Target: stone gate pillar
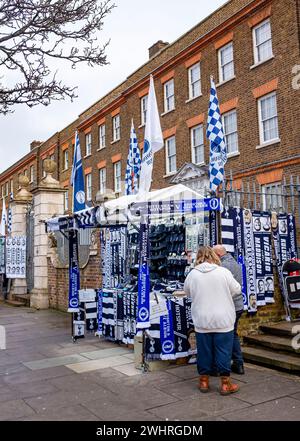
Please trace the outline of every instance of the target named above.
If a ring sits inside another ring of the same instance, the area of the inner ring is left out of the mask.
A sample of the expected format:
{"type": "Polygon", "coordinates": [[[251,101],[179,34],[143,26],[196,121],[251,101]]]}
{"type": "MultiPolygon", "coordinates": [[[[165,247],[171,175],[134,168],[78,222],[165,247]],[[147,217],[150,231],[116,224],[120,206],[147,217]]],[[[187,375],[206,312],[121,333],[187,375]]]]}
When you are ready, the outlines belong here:
{"type": "Polygon", "coordinates": [[[30,306],[39,309],[49,309],[48,282],[47,256],[48,250],[48,236],[45,230],[45,226],[44,221],[54,216],[61,216],[64,212],[64,194],[66,190],[61,187],[59,182],[53,178],[53,174],[56,169],[56,163],[51,160],[45,160],[44,165],[44,169],[46,173],[46,177],[42,179],[38,187],[33,192],[34,226],[34,257],[33,261],[34,269],[34,287],[31,292],[30,301],[30,306]]]}
{"type": "MultiPolygon", "coordinates": [[[[33,196],[27,189],[29,185],[29,180],[27,176],[21,175],[19,178],[19,184],[20,188],[16,196],[10,205],[12,216],[11,236],[26,236],[26,221],[27,213],[30,208],[32,201],[33,196]]],[[[11,299],[15,296],[27,294],[27,283],[26,279],[12,279],[12,285],[9,293],[8,298],[11,299]]]]}

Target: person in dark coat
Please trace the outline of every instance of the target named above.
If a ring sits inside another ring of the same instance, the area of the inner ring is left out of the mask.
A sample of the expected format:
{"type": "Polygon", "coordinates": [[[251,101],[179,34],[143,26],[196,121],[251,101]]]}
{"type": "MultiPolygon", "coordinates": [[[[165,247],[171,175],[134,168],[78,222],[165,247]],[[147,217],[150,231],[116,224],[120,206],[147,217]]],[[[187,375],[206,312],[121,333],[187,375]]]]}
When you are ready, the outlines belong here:
{"type": "MultiPolygon", "coordinates": [[[[236,318],[234,328],[234,335],[232,357],[232,372],[242,375],[244,374],[244,364],[243,359],[238,332],[238,324],[239,320],[243,313],[244,309],[243,297],[242,292],[233,298],[236,312],[236,318]]],[[[241,267],[232,256],[228,253],[223,245],[216,245],[213,249],[220,259],[221,261],[221,265],[229,270],[232,274],[237,282],[242,286],[242,271],[241,267]]]]}

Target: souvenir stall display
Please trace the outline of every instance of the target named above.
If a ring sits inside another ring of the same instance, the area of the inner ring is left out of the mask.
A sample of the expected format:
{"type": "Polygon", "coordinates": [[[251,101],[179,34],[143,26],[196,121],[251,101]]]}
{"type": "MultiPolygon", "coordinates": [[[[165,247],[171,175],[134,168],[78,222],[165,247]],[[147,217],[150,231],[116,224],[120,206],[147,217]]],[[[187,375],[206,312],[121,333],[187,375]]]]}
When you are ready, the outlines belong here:
{"type": "MultiPolygon", "coordinates": [[[[279,277],[279,281],[282,294],[284,294],[283,289],[282,266],[287,260],[297,258],[297,248],[296,237],[295,216],[291,214],[262,211],[229,207],[225,207],[221,215],[221,234],[222,242],[228,252],[232,254],[242,267],[243,273],[243,285],[242,289],[244,300],[244,309],[250,313],[255,313],[258,307],[263,306],[267,304],[274,303],[274,285],[273,248],[275,255],[276,269],[279,277]]],[[[299,307],[299,304],[294,304],[290,307],[299,307]]]]}
{"type": "MultiPolygon", "coordinates": [[[[77,228],[100,228],[102,287],[96,291],[90,305],[85,301],[77,304],[78,324],[81,333],[97,330],[96,334],[112,341],[133,345],[135,335],[143,335],[144,361],[161,360],[172,360],[189,356],[189,362],[195,362],[196,348],[190,301],[183,292],[183,283],[194,262],[198,248],[202,245],[214,245],[220,241],[242,266],[244,309],[249,313],[256,313],[258,308],[274,302],[273,248],[275,250],[276,266],[281,281],[282,263],[297,256],[297,249],[294,216],[233,207],[222,207],[219,199],[204,198],[186,187],[187,196],[183,194],[184,186],[180,185],[150,193],[147,201],[139,202],[134,195],[123,197],[73,215],[72,219],[50,220],[47,226],[50,231],[56,230],[58,224],[71,231],[77,228]]],[[[70,284],[72,291],[76,292],[76,283],[70,284]]],[[[77,272],[70,272],[70,281],[77,272]]]]}

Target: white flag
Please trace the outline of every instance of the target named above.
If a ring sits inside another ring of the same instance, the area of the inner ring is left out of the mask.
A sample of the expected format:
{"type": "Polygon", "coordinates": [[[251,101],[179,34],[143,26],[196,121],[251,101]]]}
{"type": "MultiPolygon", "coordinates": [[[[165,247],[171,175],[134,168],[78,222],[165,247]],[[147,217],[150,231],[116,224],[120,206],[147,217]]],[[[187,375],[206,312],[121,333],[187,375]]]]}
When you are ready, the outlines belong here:
{"type": "Polygon", "coordinates": [[[145,130],[144,145],[140,177],[140,184],[139,188],[138,199],[142,199],[143,195],[149,191],[151,187],[153,164],[153,155],[162,148],[164,144],[156,98],[153,78],[151,74],[150,79],[150,85],[148,97],[147,112],[145,130]]]}
{"type": "Polygon", "coordinates": [[[3,203],[1,219],[0,234],[0,235],[5,236],[6,234],[6,227],[5,229],[7,222],[7,214],[5,202],[5,198],[3,198],[3,203]]]}

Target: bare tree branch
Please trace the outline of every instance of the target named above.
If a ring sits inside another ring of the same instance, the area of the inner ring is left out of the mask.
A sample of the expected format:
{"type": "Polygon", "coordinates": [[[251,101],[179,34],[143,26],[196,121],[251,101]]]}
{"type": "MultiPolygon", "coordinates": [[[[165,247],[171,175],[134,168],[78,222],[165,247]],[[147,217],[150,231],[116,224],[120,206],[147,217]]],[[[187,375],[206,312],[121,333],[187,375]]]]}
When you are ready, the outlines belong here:
{"type": "Polygon", "coordinates": [[[90,66],[100,65],[107,65],[106,49],[109,42],[105,42],[101,45],[98,44],[99,34],[103,27],[104,19],[112,10],[116,6],[109,0],[18,0],[0,0],[0,82],[0,114],[11,112],[16,104],[25,104],[31,107],[38,104],[49,105],[52,100],[62,100],[68,97],[72,100],[76,97],[75,88],[71,87],[56,79],[56,73],[52,73],[49,64],[51,59],[70,63],[74,69],[78,63],[86,63],[90,66]],[[14,75],[10,75],[9,71],[14,71],[14,75]],[[11,85],[11,78],[15,79],[11,85]]]}

